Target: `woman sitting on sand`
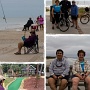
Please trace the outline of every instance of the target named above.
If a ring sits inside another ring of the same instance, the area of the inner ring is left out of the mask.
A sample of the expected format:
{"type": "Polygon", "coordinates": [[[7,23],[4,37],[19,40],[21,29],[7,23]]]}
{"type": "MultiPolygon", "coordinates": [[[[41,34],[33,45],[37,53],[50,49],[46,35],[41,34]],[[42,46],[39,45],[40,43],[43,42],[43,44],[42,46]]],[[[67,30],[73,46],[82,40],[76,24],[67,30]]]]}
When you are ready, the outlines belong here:
{"type": "Polygon", "coordinates": [[[88,64],[87,60],[84,59],[85,55],[85,52],[83,50],[79,50],[77,54],[78,58],[78,60],[76,60],[73,66],[73,75],[74,73],[72,80],[72,88],[73,90],[77,90],[78,84],[80,80],[84,80],[87,84],[88,86],[88,90],[90,90],[90,71],[89,62],[88,64]]]}
{"type": "Polygon", "coordinates": [[[32,31],[30,32],[31,36],[30,36],[23,41],[24,42],[19,42],[18,45],[18,50],[15,54],[14,52],[15,55],[20,55],[21,53],[22,46],[23,48],[24,46],[27,47],[32,47],[30,46],[34,45],[36,38],[36,36],[35,31],[32,31]]]}

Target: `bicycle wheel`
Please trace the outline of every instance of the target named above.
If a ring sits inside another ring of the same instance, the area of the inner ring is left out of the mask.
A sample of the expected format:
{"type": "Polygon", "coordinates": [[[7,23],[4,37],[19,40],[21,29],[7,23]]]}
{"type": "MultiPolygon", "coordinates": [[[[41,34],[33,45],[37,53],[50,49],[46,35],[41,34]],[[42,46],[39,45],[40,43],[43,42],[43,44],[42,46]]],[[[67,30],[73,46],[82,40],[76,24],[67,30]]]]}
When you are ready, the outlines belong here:
{"type": "Polygon", "coordinates": [[[68,21],[69,19],[70,23],[72,23],[71,14],[69,14],[68,21]]]}
{"type": "Polygon", "coordinates": [[[83,15],[82,17],[81,15],[80,22],[83,24],[87,24],[89,21],[89,16],[85,15],[83,15]]]}
{"type": "Polygon", "coordinates": [[[59,26],[60,31],[64,32],[68,30],[70,26],[70,24],[68,20],[64,20],[64,19],[60,21],[59,26]]]}

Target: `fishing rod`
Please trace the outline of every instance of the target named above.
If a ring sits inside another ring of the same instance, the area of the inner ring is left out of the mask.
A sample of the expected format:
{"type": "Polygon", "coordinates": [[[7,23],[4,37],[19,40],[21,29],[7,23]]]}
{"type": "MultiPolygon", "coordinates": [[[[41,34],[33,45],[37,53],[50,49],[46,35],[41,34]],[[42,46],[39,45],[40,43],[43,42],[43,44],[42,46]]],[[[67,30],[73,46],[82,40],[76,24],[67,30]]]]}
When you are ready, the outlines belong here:
{"type": "Polygon", "coordinates": [[[0,2],[2,10],[4,17],[3,18],[5,21],[7,23],[4,11],[1,1],[1,0],[0,1],[0,2]]]}

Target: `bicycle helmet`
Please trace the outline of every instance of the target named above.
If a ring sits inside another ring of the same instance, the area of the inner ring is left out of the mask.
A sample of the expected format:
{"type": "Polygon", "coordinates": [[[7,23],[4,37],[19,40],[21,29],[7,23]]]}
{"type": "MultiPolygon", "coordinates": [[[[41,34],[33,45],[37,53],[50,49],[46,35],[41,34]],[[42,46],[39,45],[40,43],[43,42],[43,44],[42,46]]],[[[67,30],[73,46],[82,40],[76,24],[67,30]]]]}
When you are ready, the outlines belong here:
{"type": "Polygon", "coordinates": [[[85,7],[85,11],[88,12],[89,12],[89,8],[87,7],[85,7]]]}

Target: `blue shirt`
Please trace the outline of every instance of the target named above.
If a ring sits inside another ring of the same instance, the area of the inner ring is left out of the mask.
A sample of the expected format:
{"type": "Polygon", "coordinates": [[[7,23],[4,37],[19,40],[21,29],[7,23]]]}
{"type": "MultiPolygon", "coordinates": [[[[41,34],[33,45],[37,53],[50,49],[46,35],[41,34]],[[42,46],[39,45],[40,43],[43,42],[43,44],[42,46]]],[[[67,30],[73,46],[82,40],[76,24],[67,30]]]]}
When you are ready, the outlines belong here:
{"type": "Polygon", "coordinates": [[[78,15],[78,7],[76,5],[72,5],[71,8],[71,15],[76,16],[78,15]]]}
{"type": "Polygon", "coordinates": [[[53,5],[54,11],[54,13],[60,13],[61,9],[61,6],[59,5],[53,5]]]}
{"type": "Polygon", "coordinates": [[[84,71],[84,62],[82,62],[80,63],[83,73],[84,71]]]}

